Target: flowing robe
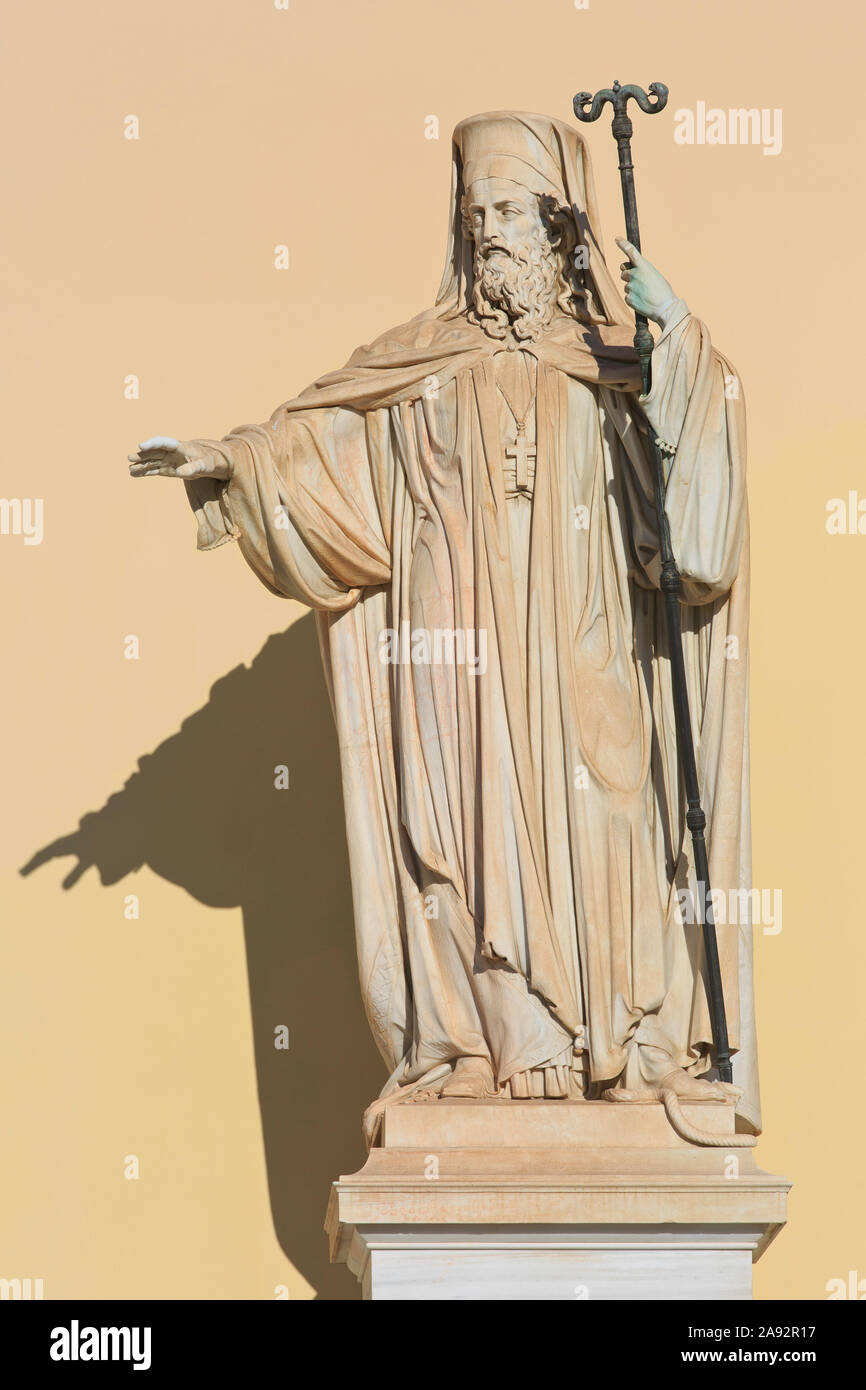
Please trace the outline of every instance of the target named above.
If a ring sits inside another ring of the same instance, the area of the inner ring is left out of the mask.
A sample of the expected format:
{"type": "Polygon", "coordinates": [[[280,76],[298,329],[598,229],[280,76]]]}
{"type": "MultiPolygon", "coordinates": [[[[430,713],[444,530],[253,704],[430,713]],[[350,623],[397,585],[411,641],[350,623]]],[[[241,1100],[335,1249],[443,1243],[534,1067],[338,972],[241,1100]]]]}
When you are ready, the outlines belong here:
{"type": "MultiPolygon", "coordinates": [[[[699,927],[678,918],[678,893],[695,883],[679,778],[650,465],[630,333],[619,327],[587,329],[562,316],[538,343],[525,346],[538,392],[530,425],[536,452],[531,500],[507,486],[514,422],[496,385],[499,344],[465,322],[420,317],[355,354],[348,365],[277,409],[269,421],[205,443],[231,459],[232,479],[187,484],[203,550],[233,538],[266,587],[315,608],[340,747],[361,984],[368,1018],[391,1075],[385,1092],[463,1054],[489,1056],[500,1085],[535,1068],[583,1068],[591,1084],[638,1075],[651,1082],[673,1066],[706,1071],[711,1037],[699,927]],[[412,659],[405,634],[459,633],[485,661],[412,659]]],[[[682,576],[685,656],[714,887],[726,891],[750,886],[747,726],[748,561],[743,408],[732,367],[714,350],[705,327],[681,303],[655,348],[652,392],[641,402],[653,429],[677,450],[667,481],[666,510],[682,576]]],[[[743,1117],[758,1127],[749,922],[718,926],[724,991],[743,1117]]]]}

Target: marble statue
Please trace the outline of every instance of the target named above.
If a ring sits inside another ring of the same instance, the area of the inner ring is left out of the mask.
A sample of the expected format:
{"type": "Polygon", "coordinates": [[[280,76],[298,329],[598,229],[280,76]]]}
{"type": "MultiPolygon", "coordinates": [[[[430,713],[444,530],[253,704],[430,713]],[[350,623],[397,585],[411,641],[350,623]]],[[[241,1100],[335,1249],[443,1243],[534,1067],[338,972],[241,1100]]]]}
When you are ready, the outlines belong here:
{"type": "Polygon", "coordinates": [[[372,1112],[403,1098],[601,1099],[719,1099],[736,1105],[742,1131],[759,1131],[749,920],[717,927],[736,1088],[714,1081],[700,928],[682,907],[695,887],[679,779],[646,430],[668,448],[666,508],[682,577],[685,655],[714,888],[748,898],[750,875],[747,718],[749,581],[743,398],[735,370],[654,264],[622,238],[624,295],[605,263],[589,156],[580,132],[535,113],[495,112],[464,119],[454,130],[450,228],[444,274],[434,306],[354,352],[348,363],[277,408],[266,423],[238,427],[221,440],[151,437],[131,456],[131,475],[181,478],[196,517],[200,550],[233,540],[266,587],[314,608],[340,748],[361,985],[367,1016],[390,1076],[372,1112]],[[629,305],[658,324],[651,394],[642,397],[629,305]]]}

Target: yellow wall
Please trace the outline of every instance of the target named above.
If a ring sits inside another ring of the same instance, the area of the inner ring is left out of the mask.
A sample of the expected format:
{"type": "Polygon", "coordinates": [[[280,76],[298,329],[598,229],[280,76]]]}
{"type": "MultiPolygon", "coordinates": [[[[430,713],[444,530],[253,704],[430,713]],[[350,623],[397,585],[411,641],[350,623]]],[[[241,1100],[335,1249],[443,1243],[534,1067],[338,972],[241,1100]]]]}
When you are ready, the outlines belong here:
{"type": "MultiPolygon", "coordinates": [[[[570,118],[572,93],[622,80],[670,85],[669,113],[635,119],[643,247],[704,320],[745,381],[750,423],[753,544],[753,792],[755,885],[784,890],[784,930],[757,939],[757,985],[765,1129],[759,1161],[794,1180],[790,1225],[756,1269],[759,1297],[823,1297],[828,1278],[866,1271],[862,1210],[862,709],[865,536],[828,536],[825,502],[865,485],[862,430],[863,312],[852,307],[862,276],[862,25],[857,4],[739,0],[593,0],[582,11],[566,0],[292,0],[286,12],[266,0],[85,0],[77,6],[20,2],[8,8],[1,91],[9,254],[4,280],[2,495],[45,499],[44,543],[1,535],[6,673],[0,692],[4,751],[2,998],[4,1121],[0,1276],[43,1277],[46,1297],[274,1297],[355,1297],[352,1277],[329,1267],[321,1228],[329,1181],[361,1163],[360,1113],[383,1079],[359,1004],[336,757],[311,616],[266,594],[230,546],[203,557],[194,551],[192,515],[175,483],[129,481],[125,454],[148,434],[211,435],[259,419],[353,349],[432,302],[445,249],[450,129],[467,113],[506,106],[570,118]],[[697,104],[783,109],[783,150],[674,145],[672,111],[697,104]],[[290,765],[291,791],[273,790],[273,766],[290,765]],[[24,878],[20,866],[52,844],[49,861],[24,878]],[[275,244],[290,247],[289,271],[273,269],[275,244]],[[292,1031],[288,1053],[271,1045],[277,1024],[292,1031]],[[140,400],[124,400],[124,377],[140,376],[140,400]],[[123,139],[123,119],[139,116],[140,140],[123,139]],[[123,658],[128,634],[140,637],[140,659],[123,658]],[[123,915],[130,893],[140,896],[140,919],[123,915]],[[439,141],[424,138],[428,115],[440,119],[439,141]],[[138,1181],[123,1175],[130,1154],[141,1161],[138,1181]],[[87,870],[71,888],[63,880],[79,861],[87,870]]],[[[589,129],[610,257],[622,219],[608,118],[589,129]]]]}

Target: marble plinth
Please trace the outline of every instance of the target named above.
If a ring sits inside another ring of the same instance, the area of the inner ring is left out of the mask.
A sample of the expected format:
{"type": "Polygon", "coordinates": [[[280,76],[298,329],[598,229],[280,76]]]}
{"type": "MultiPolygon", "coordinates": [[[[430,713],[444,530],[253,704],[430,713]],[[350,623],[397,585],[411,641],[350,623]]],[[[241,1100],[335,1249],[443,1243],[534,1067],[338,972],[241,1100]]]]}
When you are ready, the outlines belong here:
{"type": "MultiPolygon", "coordinates": [[[[362,1284],[364,1298],[382,1300],[449,1300],[750,1299],[751,1267],[785,1222],[788,1181],[759,1170],[752,1149],[695,1146],[675,1134],[660,1103],[617,1105],[606,1102],[439,1100],[387,1108],[379,1140],[361,1171],[334,1182],[326,1220],[332,1260],[346,1263],[362,1284]]],[[[699,1128],[734,1138],[735,1118],[731,1107],[691,1102],[682,1106],[684,1117],[699,1128]]]]}

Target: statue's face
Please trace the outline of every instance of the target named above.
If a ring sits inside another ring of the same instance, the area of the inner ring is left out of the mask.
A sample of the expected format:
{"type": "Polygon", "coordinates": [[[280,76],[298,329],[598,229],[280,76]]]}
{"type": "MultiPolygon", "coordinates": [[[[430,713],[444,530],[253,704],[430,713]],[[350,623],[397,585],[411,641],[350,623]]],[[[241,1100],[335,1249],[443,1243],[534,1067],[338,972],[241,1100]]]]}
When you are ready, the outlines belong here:
{"type": "Polygon", "coordinates": [[[508,249],[527,244],[544,232],[537,196],[519,184],[506,179],[489,179],[477,180],[468,187],[465,205],[466,221],[477,250],[499,243],[508,249]]]}
{"type": "Polygon", "coordinates": [[[561,259],[550,238],[536,194],[517,183],[500,177],[475,180],[467,189],[462,208],[464,227],[474,244],[472,298],[472,316],[490,337],[501,339],[510,331],[515,338],[536,340],[550,323],[556,310],[561,259]]]}

